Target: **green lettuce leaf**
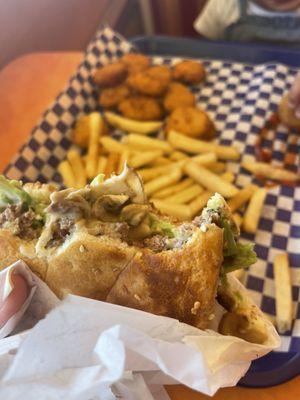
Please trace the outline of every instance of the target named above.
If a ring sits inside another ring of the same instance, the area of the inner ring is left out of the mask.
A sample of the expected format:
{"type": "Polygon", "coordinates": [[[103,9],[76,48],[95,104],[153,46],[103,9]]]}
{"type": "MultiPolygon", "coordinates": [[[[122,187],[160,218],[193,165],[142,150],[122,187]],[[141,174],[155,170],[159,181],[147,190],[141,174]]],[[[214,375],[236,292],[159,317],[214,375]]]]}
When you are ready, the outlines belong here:
{"type": "Polygon", "coordinates": [[[158,219],[155,215],[150,215],[150,226],[152,233],[161,234],[165,235],[169,238],[173,238],[175,237],[174,228],[173,224],[167,221],[158,219]]]}
{"type": "Polygon", "coordinates": [[[257,261],[257,256],[254,250],[254,244],[251,243],[247,244],[236,243],[237,252],[229,256],[224,254],[224,259],[222,267],[225,273],[231,272],[238,269],[248,267],[253,264],[257,261]]]}

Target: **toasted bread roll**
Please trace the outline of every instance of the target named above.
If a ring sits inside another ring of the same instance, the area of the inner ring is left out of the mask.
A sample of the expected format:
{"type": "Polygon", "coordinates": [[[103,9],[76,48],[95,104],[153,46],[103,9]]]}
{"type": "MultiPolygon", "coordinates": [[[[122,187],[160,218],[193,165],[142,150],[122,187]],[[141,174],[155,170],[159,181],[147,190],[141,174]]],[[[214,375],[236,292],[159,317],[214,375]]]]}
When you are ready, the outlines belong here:
{"type": "Polygon", "coordinates": [[[26,262],[32,271],[36,274],[42,279],[45,280],[46,275],[47,271],[47,264],[46,260],[42,258],[37,256],[35,252],[35,246],[36,240],[26,241],[12,234],[11,232],[0,229],[0,270],[1,270],[20,259],[26,262]]]}
{"type": "Polygon", "coordinates": [[[159,253],[154,253],[146,249],[138,252],[122,272],[114,284],[108,296],[107,301],[161,315],[169,316],[202,329],[206,328],[214,307],[214,301],[216,294],[216,287],[222,262],[223,234],[221,229],[212,223],[206,232],[196,229],[190,241],[175,251],[166,250],[159,253]]]}
{"type": "Polygon", "coordinates": [[[94,236],[85,232],[78,232],[70,237],[55,253],[54,256],[49,257],[49,265],[45,281],[58,297],[62,298],[66,295],[70,293],[99,300],[105,300],[108,293],[120,273],[126,266],[136,253],[135,247],[131,247],[117,239],[113,239],[107,236],[94,236]]]}

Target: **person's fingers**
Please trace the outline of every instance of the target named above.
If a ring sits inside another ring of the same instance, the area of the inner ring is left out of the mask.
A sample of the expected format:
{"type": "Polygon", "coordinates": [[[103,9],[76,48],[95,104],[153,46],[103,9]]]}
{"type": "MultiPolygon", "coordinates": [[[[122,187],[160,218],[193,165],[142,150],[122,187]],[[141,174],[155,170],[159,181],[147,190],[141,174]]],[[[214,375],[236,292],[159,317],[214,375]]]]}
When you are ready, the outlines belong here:
{"type": "Polygon", "coordinates": [[[298,107],[299,105],[300,107],[300,72],[298,72],[296,76],[292,86],[289,92],[288,97],[288,106],[293,109],[298,107]]]}
{"type": "MultiPolygon", "coordinates": [[[[29,294],[29,287],[25,278],[21,275],[12,273],[11,277],[13,288],[11,292],[5,300],[0,299],[0,328],[4,326],[9,319],[17,312],[19,311],[22,305],[23,305],[29,294]]],[[[1,281],[2,286],[4,283],[4,281],[1,281]]],[[[3,287],[1,291],[3,295],[3,287]]]]}

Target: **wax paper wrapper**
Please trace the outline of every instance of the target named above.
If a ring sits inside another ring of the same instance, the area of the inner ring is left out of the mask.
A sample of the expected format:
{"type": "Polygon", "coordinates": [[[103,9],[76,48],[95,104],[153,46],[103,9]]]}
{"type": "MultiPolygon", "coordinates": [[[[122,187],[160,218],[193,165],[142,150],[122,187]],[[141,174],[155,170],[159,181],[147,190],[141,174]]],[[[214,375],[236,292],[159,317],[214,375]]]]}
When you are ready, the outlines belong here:
{"type": "MultiPolygon", "coordinates": [[[[252,344],[235,337],[221,335],[211,329],[203,331],[173,319],[107,303],[70,295],[60,303],[42,320],[31,330],[0,342],[0,368],[2,372],[0,383],[0,398],[19,399],[22,393],[22,399],[61,399],[76,400],[124,398],[129,399],[160,399],[167,398],[161,385],[180,383],[201,392],[212,395],[221,387],[235,385],[246,372],[252,361],[279,346],[279,338],[272,324],[267,319],[268,340],[262,345],[252,344]]],[[[230,283],[245,297],[247,291],[235,278],[230,278],[230,283]]],[[[219,307],[211,328],[216,325],[222,311],[219,307]]],[[[249,298],[250,305],[256,307],[249,298]]]]}

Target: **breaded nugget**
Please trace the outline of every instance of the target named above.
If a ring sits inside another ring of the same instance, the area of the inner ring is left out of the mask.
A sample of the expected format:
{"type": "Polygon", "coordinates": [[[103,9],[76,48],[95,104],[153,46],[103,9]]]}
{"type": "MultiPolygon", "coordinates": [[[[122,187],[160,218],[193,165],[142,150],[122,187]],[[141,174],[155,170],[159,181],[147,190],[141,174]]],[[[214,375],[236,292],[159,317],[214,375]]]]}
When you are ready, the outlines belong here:
{"type": "Polygon", "coordinates": [[[162,118],[163,114],[163,110],[159,102],[151,97],[141,96],[134,96],[126,99],[120,103],[118,108],[122,115],[128,118],[136,120],[143,121],[158,120],[162,118]]]}
{"type": "Polygon", "coordinates": [[[166,128],[166,132],[169,132],[170,130],[174,130],[191,137],[199,138],[208,140],[213,138],[215,134],[215,130],[214,125],[207,114],[202,110],[198,108],[188,107],[181,107],[174,110],[167,119],[166,128]]]}
{"type": "Polygon", "coordinates": [[[167,112],[171,112],[175,109],[179,107],[186,107],[184,106],[190,107],[188,106],[193,107],[195,104],[195,97],[193,93],[189,90],[189,88],[181,84],[181,83],[174,82],[169,85],[169,86],[163,102],[164,108],[165,108],[167,112]]]}
{"type": "Polygon", "coordinates": [[[192,84],[197,84],[204,80],[206,74],[205,69],[202,63],[192,60],[185,60],[178,63],[174,66],[172,76],[174,80],[177,80],[183,83],[189,84],[194,85],[192,84]]]}
{"type": "Polygon", "coordinates": [[[299,129],[300,127],[300,119],[295,116],[294,111],[294,110],[289,107],[288,102],[288,94],[285,94],[282,98],[280,103],[279,104],[278,109],[278,113],[280,121],[285,125],[292,128],[295,128],[299,129]]]}
{"type": "Polygon", "coordinates": [[[120,62],[114,62],[116,63],[109,64],[102,67],[96,70],[94,74],[93,79],[96,84],[101,87],[113,87],[118,85],[122,83],[126,78],[128,73],[127,68],[125,64],[120,62]]]}
{"type": "Polygon", "coordinates": [[[166,90],[171,80],[171,72],[169,68],[165,66],[154,66],[130,76],[127,80],[127,82],[131,88],[142,94],[152,96],[159,96],[163,94],[166,90]]]}
{"type": "Polygon", "coordinates": [[[107,109],[112,109],[116,108],[119,104],[119,103],[125,99],[130,95],[131,91],[129,87],[124,84],[118,86],[101,90],[99,97],[99,104],[103,107],[107,109]]]}
{"type": "Polygon", "coordinates": [[[136,53],[128,53],[123,56],[120,60],[122,62],[127,66],[128,72],[129,74],[133,74],[141,71],[146,69],[150,64],[150,59],[146,56],[142,54],[136,53]]]}

